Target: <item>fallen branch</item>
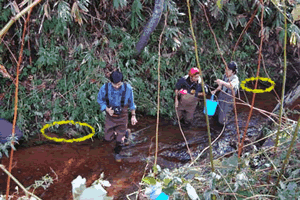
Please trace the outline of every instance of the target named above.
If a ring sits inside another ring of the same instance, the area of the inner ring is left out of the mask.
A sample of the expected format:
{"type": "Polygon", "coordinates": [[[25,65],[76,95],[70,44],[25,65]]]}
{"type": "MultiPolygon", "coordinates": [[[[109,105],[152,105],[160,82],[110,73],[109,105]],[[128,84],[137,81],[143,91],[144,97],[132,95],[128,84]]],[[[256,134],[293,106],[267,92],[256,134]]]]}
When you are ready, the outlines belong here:
{"type": "Polygon", "coordinates": [[[190,154],[191,162],[192,163],[193,163],[193,159],[191,151],[188,145],[188,143],[185,136],[181,126],[180,120],[178,114],[176,107],[175,110],[178,122],[179,127],[183,137],[185,141],[185,143],[187,147],[188,153],[190,154]]]}
{"type": "Polygon", "coordinates": [[[8,78],[12,80],[13,81],[14,81],[13,77],[7,72],[6,68],[2,65],[0,65],[0,72],[4,78],[8,78]]]}
{"type": "MultiPolygon", "coordinates": [[[[197,158],[188,166],[191,167],[200,157],[210,146],[207,146],[207,147],[203,149],[200,153],[201,154],[198,154],[197,158]]],[[[225,129],[225,126],[223,126],[223,128],[221,132],[218,136],[211,144],[212,145],[220,138],[223,133],[225,129]]]]}
{"type": "MultiPolygon", "coordinates": [[[[26,20],[24,24],[24,26],[21,43],[21,47],[19,55],[19,60],[18,60],[15,85],[15,90],[14,109],[14,115],[12,131],[12,136],[13,138],[15,134],[16,122],[17,118],[18,102],[19,82],[20,66],[22,62],[23,56],[23,51],[25,35],[26,31],[27,23],[29,21],[31,12],[32,12],[32,7],[29,7],[29,9],[30,9],[26,20]]],[[[11,152],[9,162],[9,172],[13,171],[12,170],[12,166],[13,156],[14,149],[13,148],[14,142],[12,139],[11,144],[11,152]]],[[[10,175],[7,180],[6,199],[7,200],[8,200],[9,193],[10,187],[10,175]]]]}
{"type": "Polygon", "coordinates": [[[25,193],[27,198],[29,194],[30,195],[34,197],[39,200],[43,200],[41,199],[32,193],[26,190],[24,186],[8,171],[5,169],[4,165],[1,165],[0,163],[0,168],[9,176],[15,181],[15,183],[19,185],[25,193]]]}
{"type": "Polygon", "coordinates": [[[0,34],[0,39],[6,34],[9,29],[15,22],[16,21],[31,9],[37,5],[42,0],[37,0],[28,6],[15,16],[11,18],[9,22],[5,25],[5,27],[1,29],[0,34]]]}
{"type": "Polygon", "coordinates": [[[280,198],[272,195],[253,195],[255,196],[245,198],[245,200],[250,199],[256,199],[262,197],[267,197],[276,198],[280,198]]]}
{"type": "Polygon", "coordinates": [[[226,179],[219,170],[217,170],[218,172],[224,180],[227,185],[235,198],[237,200],[236,194],[234,193],[231,187],[228,183],[226,179]]]}
{"type": "Polygon", "coordinates": [[[157,89],[158,87],[157,108],[157,113],[156,130],[156,145],[155,156],[154,164],[155,168],[157,164],[157,160],[158,144],[158,133],[159,123],[160,105],[160,77],[161,55],[161,47],[162,37],[164,32],[167,25],[167,14],[165,14],[165,17],[164,26],[159,38],[158,53],[158,65],[157,69],[158,79],[158,84],[157,89]]]}
{"type": "MultiPolygon", "coordinates": [[[[239,157],[240,159],[244,144],[244,143],[246,136],[247,131],[252,113],[255,101],[256,93],[254,93],[252,97],[252,102],[250,110],[246,124],[246,126],[244,130],[244,133],[242,139],[240,144],[239,142],[238,151],[238,159],[239,157]]],[[[264,7],[263,0],[260,0],[262,8],[261,17],[261,39],[260,43],[258,59],[258,63],[256,77],[260,76],[259,75],[260,69],[261,58],[262,54],[262,48],[264,36],[263,33],[263,25],[264,7]]],[[[258,78],[255,83],[254,89],[257,89],[258,83],[258,78]]]]}

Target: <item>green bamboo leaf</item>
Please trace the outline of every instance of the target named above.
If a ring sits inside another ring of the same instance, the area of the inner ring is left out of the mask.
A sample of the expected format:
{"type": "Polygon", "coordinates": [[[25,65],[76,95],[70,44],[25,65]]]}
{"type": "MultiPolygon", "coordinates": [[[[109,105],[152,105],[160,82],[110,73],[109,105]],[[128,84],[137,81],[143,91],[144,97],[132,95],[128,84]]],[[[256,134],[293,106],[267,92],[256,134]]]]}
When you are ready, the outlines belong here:
{"type": "Polygon", "coordinates": [[[217,5],[220,10],[221,10],[223,6],[222,1],[223,0],[217,0],[217,5]]]}
{"type": "Polygon", "coordinates": [[[88,6],[90,2],[88,1],[90,0],[79,0],[78,3],[78,5],[83,11],[88,12],[88,6]]]}
{"type": "Polygon", "coordinates": [[[222,163],[223,166],[226,167],[230,168],[233,167],[237,167],[238,165],[238,158],[237,154],[235,154],[230,157],[225,159],[222,163]]]}
{"type": "Polygon", "coordinates": [[[113,0],[113,4],[114,8],[118,9],[120,6],[121,8],[127,5],[127,0],[113,0]]]}
{"type": "Polygon", "coordinates": [[[296,21],[300,20],[300,4],[296,5],[296,6],[293,10],[291,14],[292,14],[294,21],[296,21]]]}
{"type": "Polygon", "coordinates": [[[130,10],[132,10],[131,21],[131,25],[132,29],[137,28],[138,26],[138,21],[137,19],[143,20],[143,17],[141,13],[142,8],[142,4],[141,4],[140,0],[135,0],[132,5],[132,9],[130,10]]]}
{"type": "Polygon", "coordinates": [[[151,177],[146,177],[141,180],[148,184],[155,185],[156,183],[156,182],[155,178],[151,177]]]}
{"type": "Polygon", "coordinates": [[[69,3],[65,2],[66,1],[61,1],[58,5],[58,18],[62,19],[63,21],[67,22],[71,20],[71,14],[70,9],[71,11],[69,3]]]}
{"type": "Polygon", "coordinates": [[[114,8],[118,9],[119,7],[119,0],[113,0],[113,4],[114,8]]]}
{"type": "Polygon", "coordinates": [[[167,178],[166,178],[163,180],[164,184],[164,185],[168,185],[171,181],[173,179],[167,178]]]}

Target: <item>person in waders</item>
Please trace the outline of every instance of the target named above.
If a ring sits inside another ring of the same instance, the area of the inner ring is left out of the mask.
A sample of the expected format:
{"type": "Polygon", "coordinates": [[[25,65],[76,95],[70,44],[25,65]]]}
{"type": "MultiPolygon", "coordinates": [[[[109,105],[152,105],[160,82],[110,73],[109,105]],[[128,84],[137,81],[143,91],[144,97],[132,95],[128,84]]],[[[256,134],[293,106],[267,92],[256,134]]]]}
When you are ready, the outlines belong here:
{"type": "Polygon", "coordinates": [[[223,80],[218,79],[215,81],[218,85],[218,87],[210,93],[214,95],[217,91],[221,90],[221,91],[218,95],[218,99],[219,103],[216,111],[215,118],[219,124],[220,125],[224,126],[223,125],[228,122],[229,118],[233,114],[232,110],[233,110],[233,95],[235,96],[239,88],[239,80],[237,75],[237,66],[236,62],[232,61],[228,64],[228,68],[225,71],[225,76],[224,74],[223,80]],[[232,95],[232,90],[234,91],[232,95]]]}
{"type": "MultiPolygon", "coordinates": [[[[175,108],[178,114],[179,121],[180,119],[181,121],[183,126],[189,128],[192,123],[194,113],[201,96],[203,96],[201,82],[200,72],[198,68],[191,68],[188,75],[185,76],[179,79],[175,87],[175,108]]],[[[205,93],[207,93],[207,88],[205,85],[205,93]]]]}
{"type": "Polygon", "coordinates": [[[123,146],[127,143],[130,131],[127,127],[128,123],[128,107],[131,111],[131,124],[134,125],[137,123],[136,114],[135,115],[136,106],[134,102],[133,90],[130,84],[123,82],[123,74],[118,70],[113,72],[110,76],[111,82],[103,85],[100,89],[98,94],[97,101],[100,105],[102,111],[106,111],[105,129],[105,133],[104,140],[109,141],[116,140],[116,145],[114,149],[114,154],[116,162],[121,162],[122,158],[120,154],[123,146]]]}

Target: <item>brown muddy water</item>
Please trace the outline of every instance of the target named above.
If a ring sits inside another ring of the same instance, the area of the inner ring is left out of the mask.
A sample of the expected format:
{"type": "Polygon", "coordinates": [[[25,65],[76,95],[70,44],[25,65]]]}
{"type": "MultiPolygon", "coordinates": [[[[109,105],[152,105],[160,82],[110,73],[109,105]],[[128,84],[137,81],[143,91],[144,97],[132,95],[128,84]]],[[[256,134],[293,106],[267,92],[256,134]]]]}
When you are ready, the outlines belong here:
{"type": "MultiPolygon", "coordinates": [[[[72,199],[72,189],[71,182],[79,175],[87,179],[87,188],[97,179],[103,171],[106,179],[111,183],[111,187],[106,188],[109,196],[114,196],[114,199],[126,199],[126,195],[138,190],[141,179],[144,173],[149,171],[153,164],[155,147],[155,127],[156,119],[152,117],[142,116],[138,116],[138,125],[129,127],[133,131],[132,139],[135,146],[124,149],[124,153],[131,157],[126,158],[120,163],[115,162],[113,155],[114,143],[105,143],[100,139],[97,138],[79,143],[56,143],[47,141],[43,136],[37,136],[29,141],[26,146],[23,143],[14,153],[12,174],[26,187],[30,186],[47,174],[53,177],[54,181],[48,189],[39,188],[35,190],[35,194],[42,199],[47,200],[63,200],[72,199]],[[135,132],[143,129],[143,131],[135,132]]],[[[189,156],[182,136],[178,126],[173,125],[173,121],[161,119],[159,129],[159,142],[158,163],[162,168],[167,167],[177,167],[189,161],[189,156]]],[[[193,156],[197,156],[208,143],[205,119],[202,113],[203,107],[200,107],[195,114],[195,119],[194,126],[189,130],[184,130],[185,135],[189,143],[193,156]]],[[[274,93],[265,93],[263,94],[257,94],[255,106],[271,112],[277,103],[274,93]]],[[[242,127],[245,123],[249,111],[249,107],[237,105],[239,117],[239,122],[242,127]]],[[[214,147],[214,155],[224,154],[227,150],[219,150],[222,145],[227,148],[228,144],[226,133],[214,147]]],[[[258,126],[265,118],[265,117],[254,111],[250,126],[258,126]]],[[[0,190],[3,194],[6,189],[7,174],[0,172],[0,190]]],[[[11,179],[10,193],[16,197],[23,195],[14,193],[16,185],[11,179]]],[[[213,138],[219,133],[220,129],[216,128],[210,117],[212,130],[213,138]]],[[[1,162],[8,169],[9,159],[4,156],[1,162]]],[[[251,94],[248,97],[251,102],[251,94]]],[[[246,98],[241,94],[242,99],[246,98]]]]}

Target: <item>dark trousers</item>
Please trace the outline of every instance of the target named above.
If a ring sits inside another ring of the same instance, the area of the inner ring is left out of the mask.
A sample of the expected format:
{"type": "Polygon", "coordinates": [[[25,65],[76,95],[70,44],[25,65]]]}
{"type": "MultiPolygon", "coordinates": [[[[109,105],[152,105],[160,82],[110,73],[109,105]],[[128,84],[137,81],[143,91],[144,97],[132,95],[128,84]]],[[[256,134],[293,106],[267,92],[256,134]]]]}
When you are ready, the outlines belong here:
{"type": "Polygon", "coordinates": [[[125,106],[122,111],[122,113],[118,116],[111,116],[107,113],[106,112],[105,129],[105,134],[104,139],[107,141],[111,141],[116,140],[116,146],[114,149],[115,154],[119,154],[121,152],[123,144],[122,138],[126,135],[127,126],[128,122],[128,108],[129,107],[125,106]],[[114,134],[117,133],[117,135],[114,134]]]}
{"type": "Polygon", "coordinates": [[[178,115],[179,119],[180,120],[185,117],[185,121],[188,123],[192,123],[194,113],[199,100],[199,98],[198,98],[193,95],[189,94],[184,94],[186,95],[181,95],[181,100],[180,98],[179,104],[177,110],[178,115]]]}

